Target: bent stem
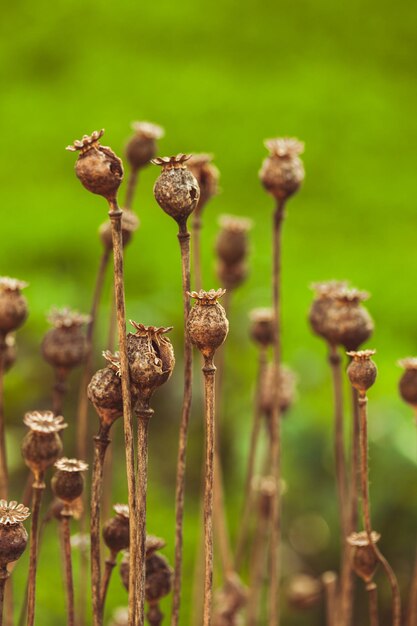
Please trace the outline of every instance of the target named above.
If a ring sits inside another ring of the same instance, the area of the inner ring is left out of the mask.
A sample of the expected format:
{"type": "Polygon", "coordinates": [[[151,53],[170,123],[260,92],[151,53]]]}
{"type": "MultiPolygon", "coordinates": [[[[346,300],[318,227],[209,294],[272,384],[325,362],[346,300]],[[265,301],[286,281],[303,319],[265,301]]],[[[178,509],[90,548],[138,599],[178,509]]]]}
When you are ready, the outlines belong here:
{"type": "Polygon", "coordinates": [[[398,583],[395,575],[390,565],[373,541],[372,536],[372,529],[370,507],[369,489],[368,468],[368,445],[367,422],[367,398],[366,393],[359,393],[358,403],[359,407],[360,427],[360,446],[361,468],[361,482],[363,522],[369,543],[372,547],[376,556],[384,569],[391,588],[392,600],[392,622],[393,626],[400,626],[401,620],[401,601],[398,583]]]}
{"type": "Polygon", "coordinates": [[[94,437],[94,453],[91,492],[90,530],[91,542],[90,546],[91,556],[91,573],[93,616],[93,620],[94,626],[101,626],[103,615],[102,617],[100,590],[101,580],[100,530],[101,526],[101,505],[103,478],[103,470],[106,450],[110,442],[108,435],[108,429],[100,427],[98,435],[94,437]]]}
{"type": "Polygon", "coordinates": [[[176,505],[175,560],[173,587],[173,597],[171,621],[171,626],[178,626],[181,598],[182,566],[183,536],[183,525],[185,490],[186,454],[189,422],[191,409],[192,391],[192,345],[187,332],[186,326],[190,308],[190,301],[187,294],[190,290],[190,235],[185,224],[180,225],[178,236],[181,253],[183,295],[184,323],[184,388],[177,463],[176,492],[176,505]]]}
{"type": "Polygon", "coordinates": [[[250,515],[253,503],[253,480],[255,468],[256,453],[260,429],[262,413],[260,406],[260,396],[261,382],[264,375],[266,363],[266,349],[261,346],[258,359],[258,369],[255,396],[254,411],[247,468],[244,489],[244,502],[241,516],[240,529],[237,542],[235,560],[235,568],[236,572],[240,568],[247,539],[249,525],[250,515]]]}
{"type": "Polygon", "coordinates": [[[39,535],[38,530],[42,497],[45,487],[43,472],[40,472],[35,478],[32,487],[32,510],[30,534],[30,548],[29,565],[28,588],[28,603],[27,626],[33,626],[35,617],[36,580],[38,552],[38,547],[39,535]]]}
{"type": "Polygon", "coordinates": [[[213,361],[213,356],[205,357],[203,369],[202,370],[204,375],[205,397],[206,448],[205,488],[204,493],[204,548],[205,559],[204,584],[203,626],[210,626],[211,622],[212,604],[213,562],[213,501],[214,467],[215,427],[215,376],[216,368],[213,361]]]}
{"type": "MultiPolygon", "coordinates": [[[[131,514],[130,533],[130,547],[131,563],[136,563],[137,559],[136,500],[136,487],[133,432],[133,426],[131,402],[129,369],[127,355],[126,322],[124,285],[123,250],[121,220],[122,212],[118,206],[116,198],[109,202],[110,206],[109,216],[111,220],[114,264],[114,283],[118,330],[123,407],[124,431],[126,458],[126,466],[128,493],[128,503],[131,514]]],[[[135,613],[137,601],[135,578],[136,578],[134,570],[129,578],[129,624],[135,626],[135,613]]]]}
{"type": "Polygon", "coordinates": [[[368,594],[369,611],[370,621],[370,626],[379,626],[378,606],[377,587],[374,582],[371,582],[366,585],[366,590],[368,594]]]}
{"type": "Polygon", "coordinates": [[[61,521],[60,521],[62,532],[62,538],[65,561],[65,578],[66,584],[67,606],[67,622],[68,626],[74,626],[75,622],[74,617],[74,590],[71,553],[70,532],[70,520],[72,516],[71,512],[64,509],[61,515],[61,521]]]}
{"type": "Polygon", "coordinates": [[[100,598],[102,615],[104,615],[105,603],[108,589],[112,573],[115,566],[116,566],[117,552],[111,550],[109,556],[105,562],[105,567],[101,583],[100,598]]]}

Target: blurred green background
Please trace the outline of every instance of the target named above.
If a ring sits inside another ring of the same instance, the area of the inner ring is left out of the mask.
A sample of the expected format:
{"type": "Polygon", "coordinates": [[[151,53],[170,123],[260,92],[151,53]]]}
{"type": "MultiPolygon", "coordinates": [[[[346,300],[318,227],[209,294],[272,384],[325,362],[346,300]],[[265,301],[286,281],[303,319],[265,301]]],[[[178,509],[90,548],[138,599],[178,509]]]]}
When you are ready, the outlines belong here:
{"type": "MultiPolygon", "coordinates": [[[[297,570],[315,574],[338,567],[338,531],[333,480],[331,391],[324,344],[311,335],[305,318],[311,301],[310,282],[342,277],[373,294],[368,306],[377,324],[371,347],[377,348],[378,380],[370,395],[371,479],[374,525],[382,534],[381,547],[393,563],[406,597],[416,539],[416,435],[411,410],[398,400],[396,359],[417,352],[415,277],[417,273],[415,148],[417,140],[415,72],[417,5],[406,0],[353,0],[346,6],[327,0],[236,2],[228,0],[139,3],[84,1],[17,1],[3,6],[0,29],[2,186],[0,273],[27,280],[31,315],[18,335],[19,361],[5,382],[9,451],[17,498],[25,479],[19,449],[24,411],[48,407],[52,372],[39,356],[39,344],[47,326],[44,315],[54,304],[88,311],[100,252],[97,227],[108,216],[104,201],[84,191],[73,174],[74,156],[63,149],[76,138],[104,126],[106,142],[121,156],[134,119],[150,120],[166,127],[166,137],[160,141],[160,155],[191,151],[211,151],[221,172],[221,194],[207,207],[204,217],[204,282],[207,289],[217,285],[212,252],[220,213],[243,215],[253,218],[250,280],[233,297],[226,360],[227,367],[223,427],[227,435],[225,476],[231,529],[236,534],[250,423],[256,352],[247,340],[248,310],[270,304],[270,225],[273,202],[261,189],[256,173],[265,154],[263,138],[283,135],[296,136],[305,141],[306,184],[288,208],[283,247],[283,309],[284,359],[299,373],[299,398],[283,428],[283,466],[288,489],[284,503],[285,577],[297,570]],[[306,555],[292,538],[300,526],[310,536],[306,555]],[[316,546],[311,514],[323,530],[316,546]]],[[[151,427],[149,529],[167,539],[166,554],[173,560],[174,476],[181,391],[181,302],[179,253],[175,225],[156,205],[151,191],[158,171],[151,166],[142,174],[135,206],[142,224],[126,254],[127,317],[150,324],[176,326],[173,339],[178,357],[177,373],[155,401],[156,413],[151,427]]],[[[198,490],[203,436],[197,372],[191,438],[185,545],[183,625],[190,621],[194,561],[198,538],[198,490]]],[[[38,623],[44,626],[64,624],[64,604],[56,529],[50,526],[40,563],[38,623]]],[[[284,608],[286,626],[323,624],[321,608],[304,615],[284,608]]],[[[105,347],[111,290],[107,283],[97,339],[97,354],[105,347]]],[[[118,447],[113,501],[125,500],[122,447],[118,447]]],[[[111,586],[109,612],[127,601],[116,575],[111,586]]],[[[69,423],[75,419],[78,375],[74,376],[65,411],[69,423]]],[[[16,569],[16,594],[20,602],[26,569],[24,559],[16,569]]],[[[356,626],[367,623],[366,618],[357,616],[356,626]]]]}

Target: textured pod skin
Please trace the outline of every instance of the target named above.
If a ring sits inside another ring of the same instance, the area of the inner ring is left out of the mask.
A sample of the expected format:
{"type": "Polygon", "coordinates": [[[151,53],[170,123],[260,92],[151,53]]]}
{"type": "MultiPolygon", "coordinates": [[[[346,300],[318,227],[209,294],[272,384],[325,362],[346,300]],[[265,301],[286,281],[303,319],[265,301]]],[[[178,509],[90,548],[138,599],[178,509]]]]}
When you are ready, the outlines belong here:
{"type": "Polygon", "coordinates": [[[145,595],[147,602],[151,603],[156,602],[165,596],[169,594],[172,588],[172,581],[173,571],[165,557],[157,553],[155,553],[145,560],[146,574],[145,595]]]}
{"type": "Polygon", "coordinates": [[[269,156],[263,162],[260,172],[260,176],[262,183],[266,190],[278,200],[284,200],[288,198],[298,191],[304,179],[305,174],[303,164],[299,156],[283,158],[269,156]]]}
{"type": "Polygon", "coordinates": [[[232,265],[220,262],[217,267],[217,275],[220,282],[226,290],[232,290],[238,287],[247,279],[248,273],[248,266],[244,261],[232,265]]]}
{"type": "Polygon", "coordinates": [[[206,357],[211,357],[214,353],[224,342],[228,333],[229,325],[226,315],[225,309],[217,301],[213,301],[209,304],[203,304],[197,301],[190,311],[187,322],[187,328],[191,341],[200,351],[206,357]]]}
{"type": "Polygon", "coordinates": [[[171,167],[163,169],[154,186],[154,196],[159,205],[163,210],[180,224],[185,223],[187,219],[197,205],[200,194],[198,184],[196,179],[191,172],[184,167],[171,167]]]}
{"type": "Polygon", "coordinates": [[[328,341],[331,345],[342,345],[348,350],[355,350],[371,336],[374,329],[374,323],[369,313],[361,304],[359,300],[352,300],[333,298],[319,298],[314,300],[309,315],[309,321],[314,332],[328,341]]]}
{"type": "Polygon", "coordinates": [[[290,605],[296,609],[303,610],[307,610],[316,605],[320,602],[322,595],[322,585],[320,581],[313,577],[305,574],[298,574],[300,575],[293,576],[289,583],[287,590],[287,599],[290,605]]]}
{"type": "Polygon", "coordinates": [[[57,470],[54,475],[51,482],[51,485],[54,495],[65,503],[70,503],[72,502],[82,495],[84,487],[84,478],[80,472],[57,470]]]}
{"type": "MultiPolygon", "coordinates": [[[[280,373],[280,387],[279,391],[280,413],[283,414],[292,406],[295,398],[295,375],[288,367],[282,366],[280,373]]],[[[267,366],[261,381],[260,390],[260,407],[264,414],[268,416],[272,414],[274,398],[274,389],[275,385],[274,374],[274,364],[270,362],[267,366]]]]}
{"type": "Polygon", "coordinates": [[[84,360],[87,353],[87,345],[86,338],[82,329],[79,325],[70,327],[59,327],[50,329],[45,335],[42,342],[42,354],[46,361],[54,367],[58,368],[71,369],[81,364],[84,360]]]}
{"type": "Polygon", "coordinates": [[[110,426],[118,418],[122,416],[123,412],[123,406],[121,384],[120,376],[110,367],[106,367],[97,371],[93,376],[87,388],[87,396],[94,406],[97,412],[105,423],[110,426]]]}
{"type": "Polygon", "coordinates": [[[28,534],[22,523],[18,523],[14,524],[0,524],[0,567],[3,567],[12,562],[20,558],[26,548],[28,540],[28,534]]]}
{"type": "Polygon", "coordinates": [[[122,162],[109,147],[102,146],[98,144],[93,146],[86,152],[80,155],[75,165],[76,175],[85,188],[92,193],[104,196],[108,200],[114,199],[116,195],[123,178],[123,167],[122,162]]]}
{"type": "Polygon", "coordinates": [[[253,341],[265,348],[272,345],[274,340],[275,331],[273,309],[256,309],[251,312],[250,317],[251,322],[250,327],[250,336],[253,341]]]}
{"type": "MultiPolygon", "coordinates": [[[[123,246],[126,246],[130,241],[134,233],[139,226],[139,218],[130,210],[123,210],[121,221],[122,225],[122,236],[123,246]]],[[[99,235],[105,249],[110,251],[113,249],[112,232],[111,222],[108,220],[102,224],[99,229],[99,235]]]]}
{"type": "Polygon", "coordinates": [[[40,472],[44,472],[49,467],[61,456],[63,447],[61,439],[57,432],[43,433],[30,430],[25,436],[22,442],[21,448],[22,454],[26,464],[35,475],[40,472]]]}
{"type": "Polygon", "coordinates": [[[127,350],[131,379],[132,383],[138,391],[141,398],[145,399],[149,398],[156,389],[168,380],[171,375],[175,362],[173,347],[169,339],[165,337],[161,336],[157,340],[150,335],[144,334],[141,335],[129,333],[127,337],[127,350]]]}
{"type": "Polygon", "coordinates": [[[417,406],[417,369],[413,368],[414,369],[406,369],[402,375],[399,382],[399,391],[401,396],[403,400],[413,406],[417,406]]]}
{"type": "Polygon", "coordinates": [[[129,518],[121,515],[116,515],[104,524],[102,533],[105,544],[112,552],[118,552],[129,548],[129,518]]]}
{"type": "Polygon", "coordinates": [[[347,374],[351,384],[356,390],[363,394],[374,384],[377,376],[377,368],[371,357],[374,353],[374,351],[353,352],[347,354],[353,358],[347,369],[347,374]]]}
{"type": "Polygon", "coordinates": [[[0,332],[4,335],[19,328],[23,324],[27,317],[28,311],[26,298],[17,290],[12,291],[8,290],[0,290],[0,332]]]}

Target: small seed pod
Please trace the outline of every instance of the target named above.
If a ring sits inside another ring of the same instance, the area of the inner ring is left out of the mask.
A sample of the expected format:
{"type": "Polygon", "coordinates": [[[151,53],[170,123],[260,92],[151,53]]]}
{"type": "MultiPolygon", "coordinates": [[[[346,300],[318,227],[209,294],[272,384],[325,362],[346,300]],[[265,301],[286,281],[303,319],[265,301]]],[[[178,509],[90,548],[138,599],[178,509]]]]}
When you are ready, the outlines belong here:
{"type": "Polygon", "coordinates": [[[98,370],[93,376],[87,388],[87,396],[94,406],[100,418],[102,425],[109,429],[115,420],[123,415],[123,405],[121,384],[120,371],[120,364],[117,352],[114,356],[111,352],[107,351],[102,354],[108,361],[107,367],[98,370]]]}
{"type": "Polygon", "coordinates": [[[212,163],[213,158],[211,154],[193,154],[188,161],[187,167],[197,180],[200,192],[200,197],[195,210],[196,213],[201,213],[206,203],[214,196],[218,194],[218,190],[219,170],[212,163]]]}
{"type": "Polygon", "coordinates": [[[189,216],[195,208],[198,202],[200,193],[197,181],[193,174],[188,170],[185,162],[191,157],[189,155],[179,154],[177,156],[157,158],[152,160],[153,164],[162,166],[162,171],[155,183],[154,188],[154,196],[160,207],[180,225],[184,225],[189,216]]]}
{"type": "Polygon", "coordinates": [[[20,291],[29,285],[25,282],[7,277],[0,277],[0,334],[4,336],[8,333],[15,330],[21,326],[26,319],[28,314],[27,301],[20,291]]]}
{"type": "Polygon", "coordinates": [[[148,603],[153,603],[157,602],[165,596],[169,594],[172,588],[172,581],[173,571],[165,557],[157,553],[154,553],[146,559],[145,566],[146,570],[145,597],[148,603]]]}
{"type": "Polygon", "coordinates": [[[90,321],[90,317],[71,310],[67,308],[58,310],[54,308],[48,316],[48,321],[54,326],[44,336],[42,344],[42,355],[49,364],[58,369],[69,370],[81,364],[84,360],[86,356],[88,348],[83,326],[90,321]]]}
{"type": "Polygon", "coordinates": [[[132,385],[136,388],[139,398],[144,401],[149,400],[156,389],[167,381],[171,375],[175,364],[175,359],[172,345],[169,339],[165,336],[172,328],[148,326],[130,321],[137,332],[127,334],[127,350],[130,374],[132,385]]]}
{"type": "Polygon", "coordinates": [[[28,534],[22,523],[29,517],[30,513],[29,509],[22,504],[19,504],[15,501],[0,500],[0,568],[5,569],[8,564],[13,562],[20,558],[26,548],[28,540],[28,534]]]}
{"type": "MultiPolygon", "coordinates": [[[[357,533],[352,533],[347,539],[348,544],[351,546],[351,553],[352,567],[356,574],[366,583],[370,583],[374,576],[379,562],[374,550],[365,531],[357,533]]],[[[380,534],[372,530],[371,536],[373,544],[376,544],[380,538],[380,534]]]]}
{"type": "Polygon", "coordinates": [[[88,465],[84,461],[62,457],[54,465],[57,470],[52,478],[51,485],[54,495],[62,501],[66,506],[70,505],[82,495],[84,487],[84,478],[82,473],[88,469],[88,465]]]}
{"type": "Polygon", "coordinates": [[[90,136],[84,135],[82,139],[76,141],[65,149],[75,152],[79,150],[79,155],[75,165],[76,174],[80,181],[87,190],[95,194],[104,196],[109,202],[116,198],[117,192],[123,178],[123,167],[121,159],[108,147],[100,145],[99,140],[104,133],[104,129],[100,131],[94,131],[90,136]]]}
{"type": "MultiPolygon", "coordinates": [[[[122,235],[123,246],[126,246],[130,241],[134,232],[139,228],[139,218],[130,210],[123,210],[121,219],[122,235]]],[[[99,235],[105,249],[109,251],[113,250],[112,229],[110,220],[108,220],[99,227],[99,235]]]]}
{"type": "Polygon", "coordinates": [[[399,361],[399,365],[405,370],[400,379],[399,384],[399,391],[402,399],[413,407],[417,407],[417,357],[409,357],[399,361]]]}
{"type": "Polygon", "coordinates": [[[241,262],[231,265],[219,262],[217,266],[217,276],[223,288],[230,291],[238,287],[247,279],[248,273],[248,267],[245,262],[241,262]]]}
{"type": "Polygon", "coordinates": [[[355,350],[371,336],[374,328],[373,321],[368,311],[360,304],[370,296],[365,292],[347,288],[346,283],[331,281],[332,282],[313,285],[316,295],[309,313],[309,320],[314,332],[325,339],[332,345],[342,345],[347,350],[355,350]]]}
{"type": "Polygon", "coordinates": [[[216,252],[219,258],[224,264],[231,265],[238,263],[246,258],[249,250],[248,232],[252,226],[252,222],[250,219],[227,215],[220,216],[219,222],[221,229],[216,241],[216,252]]]}
{"type": "Polygon", "coordinates": [[[23,457],[27,466],[31,469],[35,477],[36,481],[39,481],[42,473],[49,467],[54,464],[62,452],[62,442],[58,433],[67,427],[62,416],[56,416],[50,411],[41,412],[35,411],[26,414],[23,421],[30,430],[23,439],[21,448],[23,457]]]}
{"type": "Polygon", "coordinates": [[[132,123],[133,135],[129,140],[126,146],[126,156],[130,165],[133,170],[138,170],[149,164],[149,162],[157,155],[157,146],[156,141],[164,136],[164,129],[157,125],[144,121],[132,123]]]}
{"type": "Polygon", "coordinates": [[[322,583],[312,576],[304,574],[297,574],[290,579],[286,593],[288,602],[293,608],[301,610],[307,610],[315,606],[320,602],[322,595],[322,583]]]}
{"type": "Polygon", "coordinates": [[[201,290],[197,292],[194,291],[188,294],[197,301],[190,311],[187,322],[187,328],[191,341],[200,351],[205,358],[211,358],[215,352],[224,342],[228,333],[229,325],[224,308],[219,304],[218,299],[224,295],[225,289],[213,290],[207,291],[201,290]]]}
{"type": "Polygon", "coordinates": [[[363,350],[365,351],[353,352],[355,351],[347,352],[348,356],[352,357],[352,360],[347,369],[347,372],[351,385],[362,395],[366,394],[366,392],[375,382],[377,374],[377,368],[371,357],[375,354],[375,350],[363,350]]]}
{"type": "Polygon", "coordinates": [[[273,345],[275,332],[274,315],[272,308],[259,308],[251,311],[250,314],[250,335],[253,340],[262,347],[266,348],[267,347],[273,345]]]}
{"type": "MultiPolygon", "coordinates": [[[[289,409],[293,405],[296,393],[296,375],[288,366],[282,366],[280,372],[279,382],[280,381],[278,397],[279,397],[280,413],[285,414],[289,409]]],[[[272,415],[274,400],[275,378],[274,374],[275,370],[273,363],[268,363],[261,381],[260,390],[260,407],[264,414],[268,417],[272,415]]]]}
{"type": "Polygon", "coordinates": [[[259,175],[265,189],[278,200],[285,200],[295,193],[299,188],[304,179],[305,174],[303,164],[299,156],[304,150],[304,144],[293,138],[278,138],[267,140],[264,143],[270,154],[263,162],[259,175]]]}
{"type": "Polygon", "coordinates": [[[104,541],[109,550],[115,553],[129,549],[129,509],[127,505],[117,504],[112,507],[117,514],[104,524],[102,533],[104,541]]]}

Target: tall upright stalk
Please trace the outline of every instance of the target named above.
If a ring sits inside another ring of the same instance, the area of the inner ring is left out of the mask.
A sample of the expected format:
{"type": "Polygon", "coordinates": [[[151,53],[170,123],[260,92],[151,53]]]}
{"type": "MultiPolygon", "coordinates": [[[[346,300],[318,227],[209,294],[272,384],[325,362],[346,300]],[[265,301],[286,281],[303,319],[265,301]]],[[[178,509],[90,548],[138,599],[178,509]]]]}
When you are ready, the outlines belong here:
{"type": "Polygon", "coordinates": [[[35,616],[36,586],[37,563],[38,555],[38,547],[39,533],[38,531],[42,496],[45,489],[44,477],[42,472],[35,479],[32,486],[32,510],[30,534],[30,554],[29,561],[28,594],[27,626],[34,626],[35,616]]]}
{"type": "Polygon", "coordinates": [[[72,517],[72,513],[64,510],[61,515],[61,520],[60,522],[62,530],[62,537],[65,561],[65,575],[67,604],[67,626],[74,626],[75,622],[74,605],[74,590],[73,577],[71,552],[70,533],[70,520],[72,517]]]}
{"type": "MultiPolygon", "coordinates": [[[[416,552],[412,577],[409,595],[407,617],[407,626],[417,626],[417,550],[416,552]]],[[[415,415],[415,422],[417,427],[417,407],[414,407],[415,415]]]]}
{"type": "Polygon", "coordinates": [[[68,389],[67,383],[68,371],[65,369],[56,367],[55,370],[55,381],[53,386],[52,399],[52,412],[56,415],[61,415],[62,413],[64,400],[68,389]]]}
{"type": "MultiPolygon", "coordinates": [[[[123,408],[124,430],[126,457],[126,467],[128,491],[128,502],[131,513],[130,534],[130,553],[131,563],[136,563],[137,557],[136,502],[136,485],[134,451],[133,424],[131,402],[129,369],[127,355],[126,322],[124,287],[123,252],[121,221],[122,213],[115,199],[110,204],[109,216],[111,221],[114,263],[114,282],[118,329],[123,408]]],[[[134,571],[129,578],[129,625],[136,626],[135,616],[137,601],[135,578],[134,571]]]]}
{"type": "Polygon", "coordinates": [[[174,568],[173,591],[171,626],[178,626],[181,600],[182,566],[183,538],[183,528],[185,489],[186,455],[189,422],[191,409],[192,393],[192,345],[186,327],[188,317],[190,309],[190,301],[187,294],[190,290],[190,236],[185,222],[179,225],[178,239],[180,246],[181,256],[183,299],[184,333],[184,386],[182,411],[179,436],[179,444],[177,462],[176,495],[175,563],[174,568]]]}
{"type": "Polygon", "coordinates": [[[193,255],[193,265],[194,281],[196,290],[199,291],[202,287],[201,251],[200,238],[201,233],[202,223],[201,217],[199,213],[194,212],[192,219],[192,233],[193,255]]]}
{"type": "Polygon", "coordinates": [[[370,626],[379,626],[378,604],[377,589],[375,582],[371,582],[366,585],[366,590],[368,595],[369,611],[370,622],[370,626]]]}
{"type": "Polygon", "coordinates": [[[3,611],[5,592],[5,588],[6,582],[9,576],[8,570],[7,569],[7,565],[6,567],[2,567],[0,570],[0,626],[3,626],[3,611]]]}
{"type": "Polygon", "coordinates": [[[6,344],[3,333],[0,336],[0,499],[8,499],[8,471],[7,462],[4,415],[4,364],[6,344]]]}
{"type": "Polygon", "coordinates": [[[337,576],[333,571],[328,571],[322,574],[322,581],[324,589],[325,600],[326,610],[326,626],[335,626],[337,613],[337,576]]]}

